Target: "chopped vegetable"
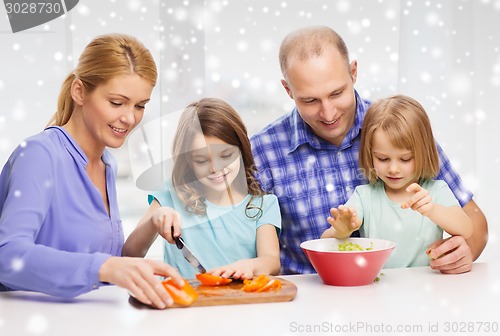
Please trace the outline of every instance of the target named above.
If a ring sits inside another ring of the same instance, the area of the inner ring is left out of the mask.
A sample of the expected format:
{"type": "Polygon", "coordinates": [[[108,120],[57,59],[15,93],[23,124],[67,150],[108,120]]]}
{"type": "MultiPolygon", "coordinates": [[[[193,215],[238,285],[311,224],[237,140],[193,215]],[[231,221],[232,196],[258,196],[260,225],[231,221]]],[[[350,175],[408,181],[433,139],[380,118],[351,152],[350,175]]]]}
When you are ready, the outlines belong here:
{"type": "Polygon", "coordinates": [[[262,292],[272,290],[280,290],[282,286],[281,280],[276,279],[271,279],[265,275],[260,275],[251,279],[245,279],[243,283],[245,283],[241,290],[248,292],[262,292]]]}
{"type": "Polygon", "coordinates": [[[198,294],[194,288],[184,279],[184,287],[180,287],[170,278],[166,279],[161,282],[165,288],[172,298],[175,303],[184,306],[189,306],[198,298],[198,294]]]}
{"type": "Polygon", "coordinates": [[[265,285],[257,289],[256,292],[263,292],[271,290],[280,290],[282,286],[281,280],[273,279],[269,281],[265,285]]]}
{"type": "Polygon", "coordinates": [[[243,281],[244,285],[242,289],[243,290],[247,292],[254,292],[258,290],[260,288],[264,286],[269,282],[269,278],[267,276],[263,275],[258,275],[260,276],[255,277],[252,279],[246,279],[243,281]]]}
{"type": "Polygon", "coordinates": [[[210,274],[206,273],[198,273],[200,274],[196,274],[196,279],[203,285],[212,286],[225,285],[231,282],[233,280],[229,278],[223,278],[223,277],[210,274]]]}
{"type": "Polygon", "coordinates": [[[373,242],[370,243],[370,247],[364,248],[358,244],[350,241],[346,241],[348,242],[338,244],[338,251],[357,251],[372,250],[373,248],[373,242]]]}
{"type": "Polygon", "coordinates": [[[380,277],[379,276],[384,276],[386,275],[383,273],[378,274],[380,275],[375,278],[374,283],[376,283],[380,281],[380,277]]]}
{"type": "Polygon", "coordinates": [[[450,253],[450,252],[442,254],[441,255],[437,257],[433,257],[433,253],[431,253],[435,250],[431,249],[428,249],[426,252],[426,253],[430,259],[434,259],[432,260],[438,259],[447,254],[450,253]]]}

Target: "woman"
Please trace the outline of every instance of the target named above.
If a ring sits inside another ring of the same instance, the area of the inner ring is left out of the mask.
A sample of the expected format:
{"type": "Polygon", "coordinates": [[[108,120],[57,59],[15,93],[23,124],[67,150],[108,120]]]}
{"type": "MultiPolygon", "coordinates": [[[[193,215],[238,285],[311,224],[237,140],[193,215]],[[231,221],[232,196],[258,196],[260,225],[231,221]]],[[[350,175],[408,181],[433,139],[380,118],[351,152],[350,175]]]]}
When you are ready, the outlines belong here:
{"type": "Polygon", "coordinates": [[[163,308],[174,303],[155,275],[172,276],[180,285],[183,280],[174,268],[166,264],[151,260],[121,257],[124,236],[118,210],[116,192],[116,164],[106,147],[116,148],[122,145],[126,137],[141,120],[157,78],[156,66],[151,54],[138,40],[128,35],[112,34],[98,37],[88,44],[80,57],[78,66],[66,79],[62,86],[57,111],[45,131],[27,139],[13,152],[0,175],[0,284],[3,290],[22,290],[35,291],[62,297],[73,297],[111,283],[127,289],[140,301],[163,308]]]}

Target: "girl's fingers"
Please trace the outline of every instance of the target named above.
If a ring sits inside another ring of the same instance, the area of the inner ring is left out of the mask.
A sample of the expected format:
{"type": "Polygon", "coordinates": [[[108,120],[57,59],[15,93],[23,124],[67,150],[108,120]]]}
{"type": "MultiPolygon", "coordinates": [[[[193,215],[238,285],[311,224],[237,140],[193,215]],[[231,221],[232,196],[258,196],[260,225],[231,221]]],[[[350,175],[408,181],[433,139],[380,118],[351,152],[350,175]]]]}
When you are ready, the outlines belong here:
{"type": "Polygon", "coordinates": [[[175,237],[179,237],[181,234],[181,224],[180,215],[178,212],[174,212],[172,216],[172,225],[174,229],[174,233],[175,237]]]}
{"type": "Polygon", "coordinates": [[[406,188],[407,192],[414,192],[416,193],[423,189],[418,183],[412,183],[411,185],[406,188]]]}

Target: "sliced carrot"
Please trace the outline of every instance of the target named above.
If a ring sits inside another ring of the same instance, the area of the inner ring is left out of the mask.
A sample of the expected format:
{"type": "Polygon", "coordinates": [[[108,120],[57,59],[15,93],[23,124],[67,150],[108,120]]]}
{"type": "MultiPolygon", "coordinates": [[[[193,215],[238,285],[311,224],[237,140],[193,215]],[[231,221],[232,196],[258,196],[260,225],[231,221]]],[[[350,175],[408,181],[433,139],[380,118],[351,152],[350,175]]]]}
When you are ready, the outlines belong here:
{"type": "Polygon", "coordinates": [[[194,288],[184,279],[184,285],[180,288],[171,278],[167,278],[161,282],[174,301],[174,303],[185,306],[189,306],[198,298],[198,294],[194,288]]]}
{"type": "Polygon", "coordinates": [[[260,275],[251,280],[244,280],[244,285],[241,289],[247,292],[259,292],[266,291],[272,289],[281,289],[281,281],[275,279],[271,280],[265,275],[260,275]]]}
{"type": "Polygon", "coordinates": [[[271,290],[280,290],[282,286],[282,284],[280,280],[276,279],[273,279],[268,282],[268,283],[256,290],[256,292],[263,292],[271,290]]]}
{"type": "Polygon", "coordinates": [[[206,273],[198,273],[197,275],[196,273],[196,278],[202,285],[213,286],[224,285],[229,283],[232,282],[232,279],[214,275],[206,273]]]}

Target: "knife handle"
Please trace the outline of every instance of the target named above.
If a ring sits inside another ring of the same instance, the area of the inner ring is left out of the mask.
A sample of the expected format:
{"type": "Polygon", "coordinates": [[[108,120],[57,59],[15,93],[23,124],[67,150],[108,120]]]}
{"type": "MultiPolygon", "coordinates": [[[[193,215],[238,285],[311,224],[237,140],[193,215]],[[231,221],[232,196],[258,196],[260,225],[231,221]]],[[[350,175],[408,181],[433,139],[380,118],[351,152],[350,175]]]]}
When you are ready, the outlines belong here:
{"type": "Polygon", "coordinates": [[[183,245],[182,240],[181,242],[180,237],[174,237],[174,229],[172,225],[171,230],[171,234],[172,238],[174,241],[178,249],[182,249],[183,245]]]}

